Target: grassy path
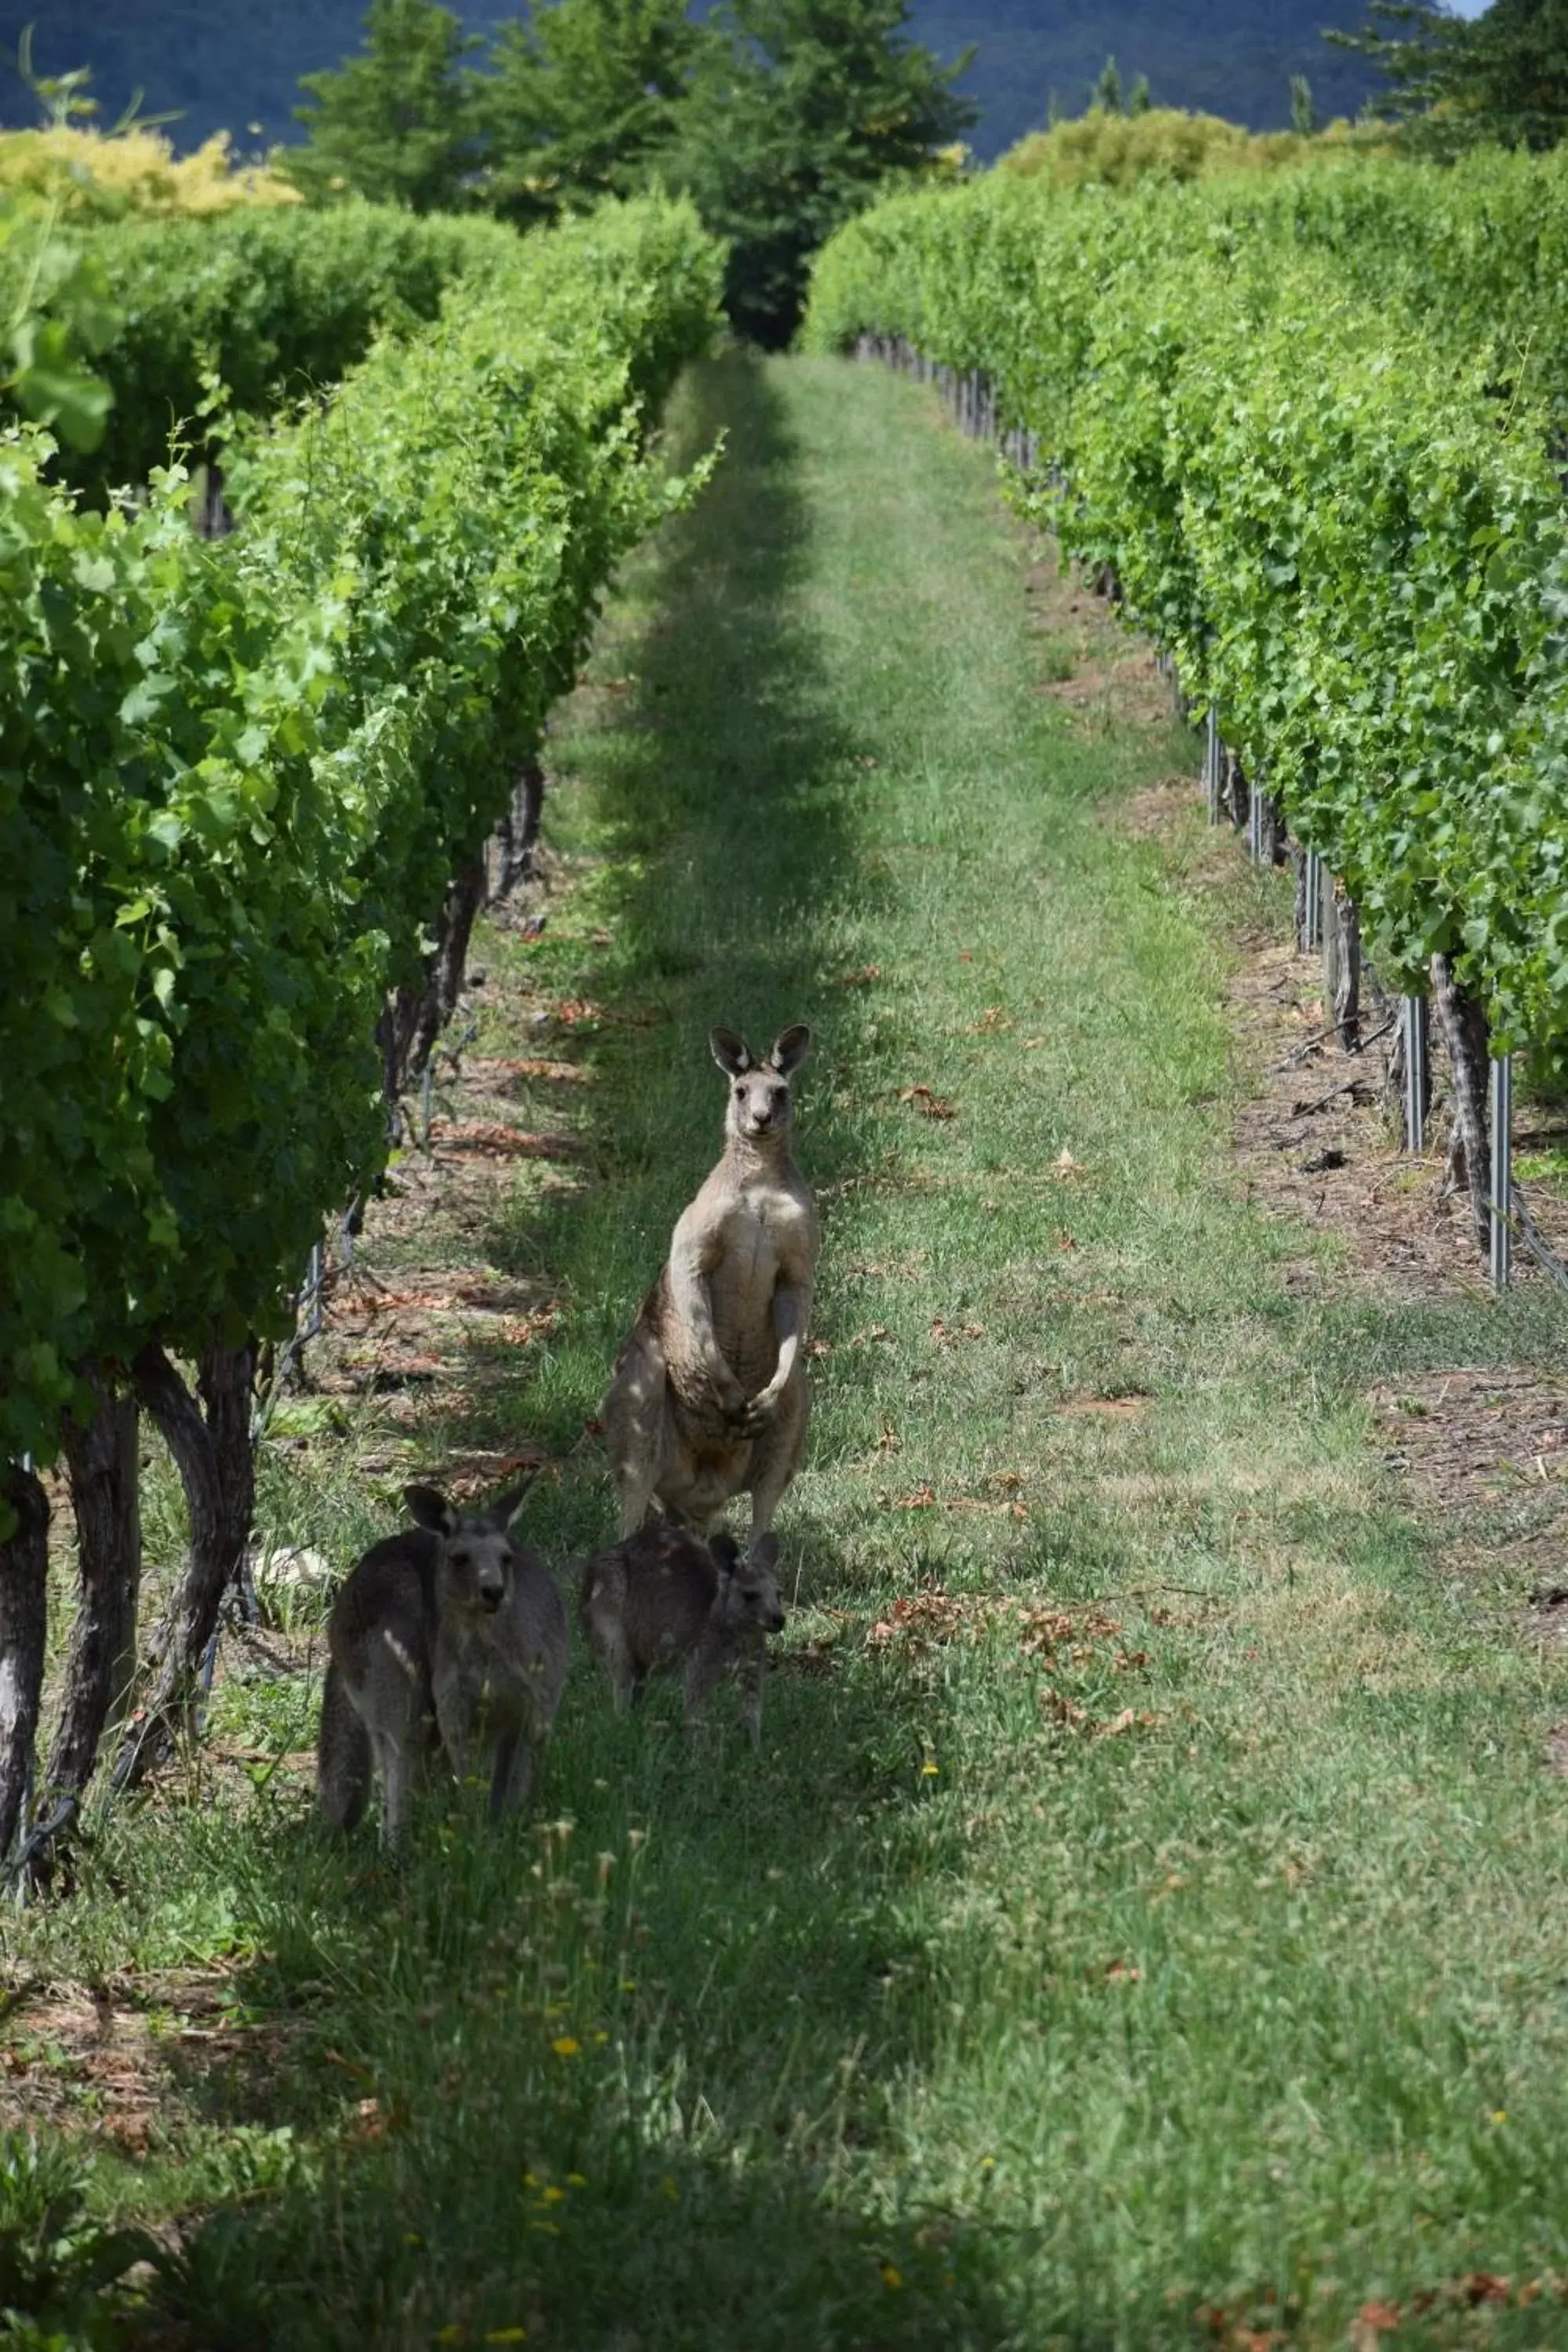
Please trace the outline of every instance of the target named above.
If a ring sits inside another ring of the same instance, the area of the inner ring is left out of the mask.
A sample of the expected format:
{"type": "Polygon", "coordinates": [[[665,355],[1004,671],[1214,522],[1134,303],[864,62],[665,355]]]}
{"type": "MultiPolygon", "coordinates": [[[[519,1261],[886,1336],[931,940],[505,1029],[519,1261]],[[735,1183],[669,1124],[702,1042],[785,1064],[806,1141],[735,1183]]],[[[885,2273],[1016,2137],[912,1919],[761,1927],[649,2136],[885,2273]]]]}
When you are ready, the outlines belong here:
{"type": "Polygon", "coordinates": [[[250,2011],[280,2037],[265,2099],[226,2094],[158,2195],[221,2209],[188,2247],[182,2294],[199,2343],[499,2343],[569,2347],[989,2347],[1568,2343],[1568,2304],[1534,2285],[1568,2261],[1561,2164],[1568,2141],[1568,1791],[1539,1762],[1564,1674],[1515,1643],[1501,1595],[1444,1585],[1368,1444],[1370,1381],[1534,1347],[1525,1312],[1369,1305],[1325,1258],[1309,1296],[1286,1275],[1312,1245],[1230,1197],[1222,1147],[1232,1080],[1215,946],[1154,846],[1107,820],[1119,796],[1193,756],[1173,731],[1074,719],[1047,695],[1017,534],[996,509],[988,467],[910,387],[868,371],[793,362],[715,368],[684,396],[683,432],[728,424],[731,454],[710,497],[632,569],[555,755],[569,775],[551,815],[574,887],[526,966],[542,998],[593,999],[582,1181],[520,1195],[491,1256],[550,1284],[563,1313],[490,1415],[569,1456],[529,1531],[557,1559],[603,1538],[610,1514],[598,1462],[574,1443],[677,1211],[714,1152],[723,1091],[702,1043],[716,1018],[761,1036],[806,1016],[820,1042],[801,1086],[804,1158],[826,1213],[811,1458],[781,1520],[797,1603],[756,1760],[724,1712],[689,1753],[669,1708],[616,1725],[580,1658],[548,1777],[549,1824],[496,1839],[434,1822],[400,1879],[320,1848],[280,1797],[235,1829],[199,1813],[119,1832],[123,1906],[93,1886],[39,1934],[102,1965],[179,1947],[169,1918],[220,1885],[250,2011]]]}

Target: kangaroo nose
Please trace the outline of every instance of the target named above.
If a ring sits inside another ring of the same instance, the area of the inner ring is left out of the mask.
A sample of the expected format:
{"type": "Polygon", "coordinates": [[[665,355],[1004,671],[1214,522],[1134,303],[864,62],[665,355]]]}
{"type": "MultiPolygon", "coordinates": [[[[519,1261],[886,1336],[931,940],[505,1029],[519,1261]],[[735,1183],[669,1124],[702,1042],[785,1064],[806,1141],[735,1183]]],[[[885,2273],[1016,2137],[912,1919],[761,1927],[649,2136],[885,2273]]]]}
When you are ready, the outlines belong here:
{"type": "Polygon", "coordinates": [[[483,1584],[479,1589],[479,1597],[483,1607],[489,1612],[493,1612],[498,1610],[503,1598],[504,1587],[500,1582],[483,1584]]]}

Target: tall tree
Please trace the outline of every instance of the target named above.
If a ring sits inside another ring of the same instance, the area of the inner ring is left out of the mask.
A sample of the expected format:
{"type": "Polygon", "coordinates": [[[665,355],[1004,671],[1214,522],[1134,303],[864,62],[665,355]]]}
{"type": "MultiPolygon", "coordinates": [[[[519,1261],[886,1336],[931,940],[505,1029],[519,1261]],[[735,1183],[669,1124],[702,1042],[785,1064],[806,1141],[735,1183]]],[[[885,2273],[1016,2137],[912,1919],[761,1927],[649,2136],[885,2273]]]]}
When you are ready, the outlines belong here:
{"type": "Polygon", "coordinates": [[[1114,54],[1107,56],[1105,63],[1091,89],[1090,106],[1108,113],[1121,113],[1123,110],[1121,77],[1114,54]]]}
{"type": "Polygon", "coordinates": [[[1498,0],[1476,20],[1465,20],[1426,0],[1371,0],[1371,24],[1358,34],[1327,32],[1325,38],[1373,58],[1388,76],[1387,111],[1405,123],[1411,145],[1442,154],[1487,142],[1545,150],[1568,136],[1568,0],[1498,0]]]}
{"type": "Polygon", "coordinates": [[[370,0],[362,50],[337,68],[300,77],[310,101],[294,111],[308,131],[308,143],[287,156],[288,172],[307,196],[319,201],[347,192],[426,212],[459,205],[478,162],[474,95],[464,60],[482,43],[464,32],[457,16],[433,0],[370,0]]]}
{"type": "Polygon", "coordinates": [[[671,143],[704,34],[687,16],[682,0],[554,0],[501,28],[479,101],[489,158],[489,199],[498,210],[524,217],[594,201],[605,193],[626,194],[643,184],[671,143]]]}
{"type": "Polygon", "coordinates": [[[716,40],[701,57],[685,118],[678,174],[691,190],[710,228],[731,240],[726,287],[726,305],[738,330],[769,347],[787,342],[800,317],[811,254],[889,175],[925,168],[975,120],[977,109],[952,87],[973,52],[948,68],[907,36],[909,0],[724,0],[712,19],[716,40]]]}

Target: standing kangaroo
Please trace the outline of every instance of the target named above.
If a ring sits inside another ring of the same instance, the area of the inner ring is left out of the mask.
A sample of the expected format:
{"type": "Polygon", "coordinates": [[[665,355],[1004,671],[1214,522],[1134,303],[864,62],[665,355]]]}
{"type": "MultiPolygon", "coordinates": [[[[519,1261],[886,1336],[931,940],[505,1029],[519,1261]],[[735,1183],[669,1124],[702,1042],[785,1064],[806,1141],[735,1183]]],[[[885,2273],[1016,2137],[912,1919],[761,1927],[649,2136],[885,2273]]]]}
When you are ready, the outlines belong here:
{"type": "Polygon", "coordinates": [[[437,1746],[444,1747],[455,1775],[463,1781],[477,1736],[494,1747],[489,1808],[493,1818],[517,1808],[528,1791],[535,1759],[551,1729],[566,1674],[569,1632],[564,1604],[547,1567],[508,1532],[522,1498],[520,1491],[480,1514],[462,1514],[435,1490],[411,1486],[404,1497],[419,1526],[374,1544],[361,1559],[335,1598],[328,1623],[329,1661],[318,1747],[318,1784],[322,1811],[331,1826],[351,1831],[363,1816],[374,1775],[379,1783],[381,1843],[390,1851],[400,1840],[416,1767],[437,1746]]]}
{"type": "Polygon", "coordinates": [[[674,1228],[669,1256],[618,1356],[601,1412],[619,1498],[622,1538],[639,1528],[655,1496],[677,1519],[705,1529],[739,1491],[752,1496],[752,1543],[766,1533],[802,1456],[809,1405],[804,1356],[820,1236],[816,1209],[793,1157],[790,1077],[809,1052],[810,1031],[800,1024],[784,1030],[764,1059],[755,1060],[742,1038],[723,1027],[710,1032],[712,1056],[731,1080],[723,1154],[674,1228]]]}

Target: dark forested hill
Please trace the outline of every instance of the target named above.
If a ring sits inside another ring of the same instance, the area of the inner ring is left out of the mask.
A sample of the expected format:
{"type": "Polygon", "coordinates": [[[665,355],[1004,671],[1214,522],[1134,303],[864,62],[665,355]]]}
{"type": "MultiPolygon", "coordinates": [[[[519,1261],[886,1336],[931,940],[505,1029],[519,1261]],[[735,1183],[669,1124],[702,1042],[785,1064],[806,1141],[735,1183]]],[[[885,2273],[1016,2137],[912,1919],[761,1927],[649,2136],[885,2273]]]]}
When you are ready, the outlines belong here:
{"type": "MultiPolygon", "coordinates": [[[[1288,121],[1289,74],[1308,74],[1321,115],[1353,111],[1372,84],[1360,59],[1331,48],[1318,37],[1321,26],[1358,26],[1365,17],[1361,0],[1126,0],[1108,8],[1089,0],[914,0],[914,30],[943,57],[976,42],[980,53],[965,82],[984,110],[973,143],[987,158],[1043,121],[1053,89],[1066,112],[1079,111],[1108,50],[1116,52],[1125,80],[1144,72],[1158,103],[1209,110],[1261,129],[1288,121]]],[[[299,135],[291,116],[300,73],[331,65],[357,46],[364,0],[0,0],[0,54],[13,55],[23,26],[34,22],[36,62],[45,73],[89,64],[106,112],[113,114],[141,88],[146,111],[182,110],[171,135],[182,148],[226,127],[242,148],[299,135]]],[[[0,121],[29,121],[30,103],[16,76],[0,63],[0,121]]],[[[479,32],[510,12],[478,0],[452,0],[479,32]]]]}

